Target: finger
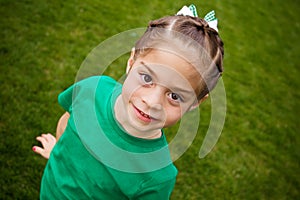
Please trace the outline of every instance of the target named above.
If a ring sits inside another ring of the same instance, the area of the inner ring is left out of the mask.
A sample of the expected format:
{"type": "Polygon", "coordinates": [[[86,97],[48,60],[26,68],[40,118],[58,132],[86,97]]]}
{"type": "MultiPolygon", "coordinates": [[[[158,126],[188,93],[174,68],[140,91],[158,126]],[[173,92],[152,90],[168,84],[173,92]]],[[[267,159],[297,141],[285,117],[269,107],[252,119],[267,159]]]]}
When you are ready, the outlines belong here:
{"type": "Polygon", "coordinates": [[[41,135],[47,142],[48,140],[48,134],[43,134],[41,135]]]}
{"type": "Polygon", "coordinates": [[[54,135],[53,137],[50,133],[46,134],[42,134],[42,135],[37,137],[36,139],[42,143],[43,147],[44,147],[49,143],[53,143],[53,141],[52,136],[54,139],[54,135]]]}
{"type": "Polygon", "coordinates": [[[47,159],[49,159],[49,154],[42,148],[38,146],[33,146],[32,149],[35,153],[39,154],[43,157],[47,159]]]}
{"type": "Polygon", "coordinates": [[[46,136],[46,138],[48,142],[53,142],[51,143],[56,142],[56,139],[52,134],[48,133],[46,136]]]}
{"type": "Polygon", "coordinates": [[[32,149],[34,152],[39,154],[42,155],[44,151],[44,149],[38,146],[33,146],[32,149]]]}
{"type": "Polygon", "coordinates": [[[38,136],[37,138],[36,136],[36,140],[37,140],[43,144],[43,146],[46,142],[47,144],[46,138],[42,136],[38,136]]]}
{"type": "Polygon", "coordinates": [[[51,151],[56,143],[56,139],[53,135],[50,134],[46,136],[48,137],[46,142],[43,143],[44,150],[47,151],[51,152],[51,151]]]}

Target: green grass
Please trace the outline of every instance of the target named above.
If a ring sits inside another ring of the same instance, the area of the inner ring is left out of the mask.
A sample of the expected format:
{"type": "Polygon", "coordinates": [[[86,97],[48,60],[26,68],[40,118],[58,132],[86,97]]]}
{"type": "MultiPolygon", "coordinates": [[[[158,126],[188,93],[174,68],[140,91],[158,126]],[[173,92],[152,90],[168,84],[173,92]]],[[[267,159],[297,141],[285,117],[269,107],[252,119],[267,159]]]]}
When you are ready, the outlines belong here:
{"type": "MultiPolygon", "coordinates": [[[[266,0],[238,1],[234,0],[220,1],[211,1],[194,1],[201,16],[213,8],[216,12],[219,22],[220,33],[225,43],[224,78],[227,98],[227,111],[225,127],[217,144],[211,153],[203,159],[198,159],[198,153],[210,120],[210,101],[204,103],[201,108],[201,121],[198,135],[189,149],[176,163],[179,173],[176,186],[171,199],[300,199],[300,150],[299,121],[296,115],[300,113],[299,96],[299,64],[300,42],[298,37],[300,30],[299,1],[289,0],[284,1],[266,0]]],[[[38,199],[41,178],[46,161],[31,151],[32,145],[37,144],[35,137],[43,132],[54,132],[57,120],[63,111],[57,103],[57,95],[74,81],[77,71],[87,54],[102,41],[122,31],[145,26],[149,20],[173,14],[183,5],[193,2],[180,0],[167,2],[158,0],[144,1],[91,1],[38,1],[26,0],[18,1],[0,0],[1,17],[0,22],[0,100],[1,104],[0,125],[1,140],[0,147],[1,176],[0,181],[0,199],[38,199]]],[[[122,58],[120,62],[114,62],[106,73],[116,78],[120,76],[120,67],[125,67],[126,58],[122,58]]],[[[170,135],[174,129],[169,129],[170,135]]]]}

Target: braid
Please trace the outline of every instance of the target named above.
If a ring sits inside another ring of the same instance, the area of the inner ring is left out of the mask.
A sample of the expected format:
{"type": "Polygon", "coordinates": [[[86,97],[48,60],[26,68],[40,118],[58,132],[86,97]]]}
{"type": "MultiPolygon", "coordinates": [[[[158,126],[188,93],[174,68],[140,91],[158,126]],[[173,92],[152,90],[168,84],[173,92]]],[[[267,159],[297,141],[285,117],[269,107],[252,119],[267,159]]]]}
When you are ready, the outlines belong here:
{"type": "Polygon", "coordinates": [[[176,31],[180,32],[190,37],[196,41],[208,51],[210,56],[215,62],[218,69],[221,74],[223,71],[222,59],[224,55],[223,43],[219,36],[217,31],[210,27],[208,23],[203,19],[197,17],[185,16],[178,16],[179,18],[177,21],[177,26],[174,26],[173,30],[176,31]]]}

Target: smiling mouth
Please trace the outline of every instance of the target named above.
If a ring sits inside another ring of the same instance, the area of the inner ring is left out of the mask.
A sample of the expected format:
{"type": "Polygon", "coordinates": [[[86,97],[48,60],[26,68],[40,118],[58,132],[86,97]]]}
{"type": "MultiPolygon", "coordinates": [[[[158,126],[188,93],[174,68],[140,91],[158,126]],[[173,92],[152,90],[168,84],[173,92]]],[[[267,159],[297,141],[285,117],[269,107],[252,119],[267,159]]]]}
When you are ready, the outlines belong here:
{"type": "Polygon", "coordinates": [[[150,119],[150,116],[146,114],[141,111],[139,111],[141,115],[145,117],[150,119]]]}
{"type": "Polygon", "coordinates": [[[152,121],[153,119],[151,116],[138,109],[138,108],[133,105],[134,110],[138,118],[144,122],[148,123],[152,121]]]}

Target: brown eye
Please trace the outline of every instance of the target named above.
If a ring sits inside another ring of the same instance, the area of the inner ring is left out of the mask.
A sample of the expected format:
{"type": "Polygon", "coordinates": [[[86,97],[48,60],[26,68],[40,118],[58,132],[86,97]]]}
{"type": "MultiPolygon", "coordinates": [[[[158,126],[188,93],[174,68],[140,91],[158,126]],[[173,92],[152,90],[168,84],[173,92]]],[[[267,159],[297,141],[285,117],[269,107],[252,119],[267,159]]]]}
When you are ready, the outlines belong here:
{"type": "Polygon", "coordinates": [[[170,93],[169,95],[169,99],[170,98],[174,101],[178,101],[182,102],[182,99],[178,94],[174,93],[170,93]]]}
{"type": "Polygon", "coordinates": [[[179,96],[177,94],[173,93],[172,92],[171,97],[173,100],[178,100],[179,98],[179,96]]]}

